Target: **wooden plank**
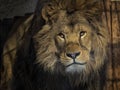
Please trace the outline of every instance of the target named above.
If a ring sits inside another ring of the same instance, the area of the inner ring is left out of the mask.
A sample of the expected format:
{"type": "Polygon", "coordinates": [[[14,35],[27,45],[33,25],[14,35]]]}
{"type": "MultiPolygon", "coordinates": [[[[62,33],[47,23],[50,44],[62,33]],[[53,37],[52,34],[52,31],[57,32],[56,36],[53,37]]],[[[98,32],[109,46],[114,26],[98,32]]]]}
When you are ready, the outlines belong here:
{"type": "Polygon", "coordinates": [[[117,11],[117,9],[120,4],[116,2],[115,1],[112,5],[112,9],[114,10],[112,20],[113,21],[112,24],[112,34],[113,42],[112,40],[113,50],[113,56],[112,54],[113,60],[113,65],[114,63],[113,67],[114,77],[112,78],[116,79],[120,79],[120,57],[119,59],[120,53],[120,35],[119,37],[120,34],[119,29],[120,31],[119,24],[119,16],[120,18],[119,14],[120,12],[117,11]]]}
{"type": "Polygon", "coordinates": [[[112,84],[113,85],[111,81],[107,81],[107,83],[105,87],[104,86],[104,90],[113,90],[112,84]]]}
{"type": "MultiPolygon", "coordinates": [[[[109,38],[110,38],[110,42],[112,42],[112,30],[111,29],[112,27],[111,27],[111,22],[113,21],[111,20],[111,13],[110,14],[111,2],[109,0],[103,0],[103,4],[104,4],[104,10],[106,15],[106,22],[107,22],[107,26],[109,31],[109,35],[111,36],[109,38]]],[[[113,77],[112,78],[113,70],[112,70],[112,49],[110,48],[109,53],[108,53],[108,68],[107,68],[107,75],[106,76],[108,80],[112,80],[113,77]]],[[[107,84],[108,84],[107,87],[109,86],[109,87],[113,85],[111,85],[112,84],[107,82],[107,84]],[[109,85],[110,84],[110,85],[109,85]]],[[[111,47],[111,43],[110,43],[110,47],[111,47]]],[[[105,90],[106,90],[106,89],[105,90]]]]}
{"type": "Polygon", "coordinates": [[[110,38],[111,46],[108,58],[109,58],[109,62],[107,72],[107,83],[104,89],[105,90],[120,90],[120,2],[116,1],[118,2],[113,1],[115,2],[111,2],[110,0],[103,0],[104,3],[103,4],[105,3],[105,9],[107,10],[105,10],[108,29],[110,33],[110,38]]]}
{"type": "Polygon", "coordinates": [[[120,79],[120,57],[119,59],[120,53],[120,34],[119,30],[120,32],[119,21],[119,16],[120,18],[119,14],[120,12],[118,12],[118,8],[120,5],[120,3],[116,2],[112,2],[111,4],[111,8],[110,8],[112,12],[110,13],[111,17],[111,22],[112,20],[111,25],[111,46],[112,44],[111,49],[112,63],[112,77],[111,81],[108,82],[112,82],[112,86],[111,84],[112,90],[120,90],[120,81],[119,83],[120,79]]]}

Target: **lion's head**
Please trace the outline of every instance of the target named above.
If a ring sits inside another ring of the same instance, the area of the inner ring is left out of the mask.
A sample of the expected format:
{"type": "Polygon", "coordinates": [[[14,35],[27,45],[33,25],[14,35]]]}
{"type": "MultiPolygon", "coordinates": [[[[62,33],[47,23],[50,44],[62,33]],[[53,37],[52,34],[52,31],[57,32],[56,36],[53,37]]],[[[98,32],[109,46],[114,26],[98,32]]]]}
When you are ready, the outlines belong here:
{"type": "Polygon", "coordinates": [[[35,45],[36,55],[37,58],[36,63],[40,63],[38,64],[43,67],[45,71],[49,71],[53,73],[57,71],[66,75],[76,75],[76,74],[80,76],[79,78],[84,78],[84,81],[91,73],[96,72],[96,74],[103,65],[104,65],[106,54],[106,49],[108,41],[108,32],[100,17],[101,13],[101,11],[99,11],[98,4],[96,1],[88,4],[84,4],[82,3],[86,3],[84,1],[80,3],[80,2],[73,3],[70,4],[68,1],[66,4],[65,0],[62,1],[64,2],[60,2],[60,0],[57,0],[52,3],[48,3],[43,7],[42,12],[42,16],[46,23],[38,33],[34,35],[33,40],[35,45]],[[92,9],[87,8],[85,7],[89,7],[92,9]],[[83,4],[84,5],[80,7],[81,4],[82,5],[83,4]]]}

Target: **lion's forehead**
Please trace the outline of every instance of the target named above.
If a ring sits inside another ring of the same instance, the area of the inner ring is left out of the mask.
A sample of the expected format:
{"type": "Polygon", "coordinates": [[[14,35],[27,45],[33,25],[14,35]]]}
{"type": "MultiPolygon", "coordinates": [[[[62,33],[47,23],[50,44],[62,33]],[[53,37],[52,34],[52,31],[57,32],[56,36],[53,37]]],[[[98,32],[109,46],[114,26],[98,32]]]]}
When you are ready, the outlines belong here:
{"type": "MultiPolygon", "coordinates": [[[[81,29],[79,28],[83,29],[87,29],[92,27],[89,23],[87,19],[79,14],[78,13],[76,14],[77,13],[70,15],[66,15],[66,14],[61,17],[62,16],[58,16],[61,18],[58,18],[56,22],[54,23],[54,27],[56,27],[57,28],[65,31],[73,29],[75,30],[76,29],[81,29]]],[[[61,14],[60,13],[60,15],[61,15],[61,14]]]]}
{"type": "Polygon", "coordinates": [[[92,25],[91,27],[89,23],[88,25],[87,21],[86,23],[84,22],[77,22],[77,23],[73,25],[74,24],[65,23],[67,24],[63,23],[65,24],[57,24],[57,22],[55,26],[54,26],[56,31],[56,29],[59,31],[63,32],[67,34],[71,32],[75,32],[78,33],[80,31],[84,30],[90,32],[92,29],[92,25]]]}
{"type": "MultiPolygon", "coordinates": [[[[84,16],[79,13],[81,12],[75,12],[71,14],[69,14],[65,13],[61,15],[60,13],[58,16],[58,20],[62,22],[63,21],[70,23],[69,22],[75,23],[78,22],[86,22],[87,18],[84,16]]],[[[61,13],[62,13],[62,12],[61,11],[61,13]]]]}

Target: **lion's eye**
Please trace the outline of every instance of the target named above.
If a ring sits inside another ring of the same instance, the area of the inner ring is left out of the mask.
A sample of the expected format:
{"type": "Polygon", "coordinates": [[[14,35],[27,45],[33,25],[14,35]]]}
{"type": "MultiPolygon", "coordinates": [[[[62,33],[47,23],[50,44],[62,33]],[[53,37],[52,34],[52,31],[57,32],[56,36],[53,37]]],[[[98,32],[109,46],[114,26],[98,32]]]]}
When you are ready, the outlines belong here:
{"type": "Polygon", "coordinates": [[[80,37],[82,37],[86,35],[86,31],[81,31],[80,33],[80,37]]]}
{"type": "Polygon", "coordinates": [[[58,36],[62,37],[60,38],[65,38],[65,35],[63,33],[59,33],[58,36]]]}

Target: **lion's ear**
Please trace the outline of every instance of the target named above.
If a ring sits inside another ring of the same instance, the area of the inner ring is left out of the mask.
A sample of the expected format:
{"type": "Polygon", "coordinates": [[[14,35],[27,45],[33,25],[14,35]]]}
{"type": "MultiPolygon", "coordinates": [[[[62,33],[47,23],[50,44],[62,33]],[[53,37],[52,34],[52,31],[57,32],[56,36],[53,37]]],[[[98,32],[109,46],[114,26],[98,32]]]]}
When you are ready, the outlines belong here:
{"type": "Polygon", "coordinates": [[[55,20],[57,17],[57,12],[56,14],[57,10],[57,8],[54,4],[53,6],[53,3],[49,3],[45,5],[42,9],[42,17],[46,22],[55,20]]]}

